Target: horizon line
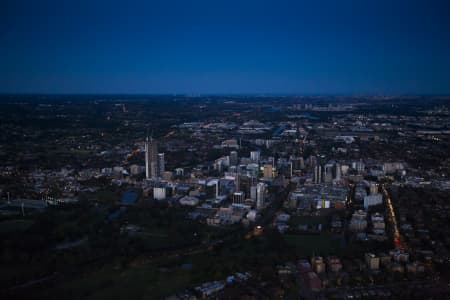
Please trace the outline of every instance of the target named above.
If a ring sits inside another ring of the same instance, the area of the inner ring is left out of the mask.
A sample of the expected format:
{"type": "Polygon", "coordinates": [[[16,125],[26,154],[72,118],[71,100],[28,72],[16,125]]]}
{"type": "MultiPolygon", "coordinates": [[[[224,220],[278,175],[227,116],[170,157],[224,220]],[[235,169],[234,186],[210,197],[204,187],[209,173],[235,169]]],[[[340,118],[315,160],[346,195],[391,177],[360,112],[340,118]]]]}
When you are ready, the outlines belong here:
{"type": "Polygon", "coordinates": [[[0,96],[166,96],[175,97],[173,96],[189,97],[193,98],[198,97],[230,96],[238,96],[246,97],[244,96],[263,97],[319,97],[323,96],[334,97],[409,97],[450,97],[450,93],[260,93],[256,92],[246,93],[138,93],[130,92],[126,93],[116,92],[99,92],[87,93],[83,92],[71,93],[51,93],[24,92],[18,93],[4,92],[0,92],[0,96]]]}

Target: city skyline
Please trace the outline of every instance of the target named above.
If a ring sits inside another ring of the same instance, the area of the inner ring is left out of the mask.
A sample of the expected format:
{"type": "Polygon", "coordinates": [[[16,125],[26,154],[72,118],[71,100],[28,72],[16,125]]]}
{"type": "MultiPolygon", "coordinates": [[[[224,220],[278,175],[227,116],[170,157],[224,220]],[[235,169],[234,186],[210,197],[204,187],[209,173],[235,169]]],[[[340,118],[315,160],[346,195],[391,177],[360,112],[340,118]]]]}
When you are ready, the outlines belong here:
{"type": "Polygon", "coordinates": [[[0,282],[1,293],[16,299],[83,299],[87,295],[92,299],[130,299],[318,299],[447,299],[449,295],[449,217],[450,167],[448,153],[450,139],[450,109],[448,97],[248,97],[196,97],[56,96],[8,95],[0,103],[0,126],[4,133],[0,138],[0,261],[6,270],[0,282]]]}
{"type": "Polygon", "coordinates": [[[84,299],[247,300],[450,299],[450,1],[438,0],[189,0],[0,0],[0,239],[0,294],[4,299],[84,299]]]}

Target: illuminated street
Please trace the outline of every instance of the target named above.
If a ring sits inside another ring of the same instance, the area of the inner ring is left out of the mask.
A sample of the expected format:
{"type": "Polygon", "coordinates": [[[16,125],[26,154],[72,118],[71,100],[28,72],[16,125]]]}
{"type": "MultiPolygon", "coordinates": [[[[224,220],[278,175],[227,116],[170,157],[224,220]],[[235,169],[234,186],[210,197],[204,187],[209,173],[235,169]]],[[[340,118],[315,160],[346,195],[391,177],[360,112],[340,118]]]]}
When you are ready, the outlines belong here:
{"type": "Polygon", "coordinates": [[[391,224],[393,229],[394,243],[396,248],[400,250],[404,250],[405,249],[405,245],[403,239],[400,234],[397,223],[395,212],[392,203],[392,201],[384,184],[382,186],[383,193],[385,197],[386,201],[386,205],[388,209],[389,218],[390,224],[391,224]]]}

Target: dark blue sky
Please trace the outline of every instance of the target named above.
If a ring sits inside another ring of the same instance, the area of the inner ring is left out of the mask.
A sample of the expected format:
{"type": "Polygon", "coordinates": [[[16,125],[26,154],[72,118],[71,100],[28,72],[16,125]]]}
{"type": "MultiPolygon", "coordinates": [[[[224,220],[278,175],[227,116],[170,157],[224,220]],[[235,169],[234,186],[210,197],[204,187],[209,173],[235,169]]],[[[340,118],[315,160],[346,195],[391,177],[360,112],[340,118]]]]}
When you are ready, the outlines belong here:
{"type": "Polygon", "coordinates": [[[0,5],[0,92],[16,93],[264,93],[327,94],[331,93],[400,94],[450,94],[450,1],[341,0],[327,1],[249,1],[192,0],[174,1],[91,1],[1,0],[0,5]]]}

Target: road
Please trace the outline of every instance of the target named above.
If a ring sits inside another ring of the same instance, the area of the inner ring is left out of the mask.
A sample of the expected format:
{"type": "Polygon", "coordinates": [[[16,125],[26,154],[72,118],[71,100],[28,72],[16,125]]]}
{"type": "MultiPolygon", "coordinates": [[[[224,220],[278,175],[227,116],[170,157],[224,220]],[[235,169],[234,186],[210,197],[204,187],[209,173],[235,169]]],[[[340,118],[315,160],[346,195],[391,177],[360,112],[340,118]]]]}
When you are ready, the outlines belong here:
{"type": "Polygon", "coordinates": [[[403,237],[402,237],[398,228],[397,219],[395,213],[395,211],[392,204],[392,200],[386,188],[385,184],[381,184],[381,187],[385,198],[386,204],[388,211],[388,219],[391,225],[393,231],[394,243],[396,249],[400,250],[404,250],[407,248],[403,237]]]}

